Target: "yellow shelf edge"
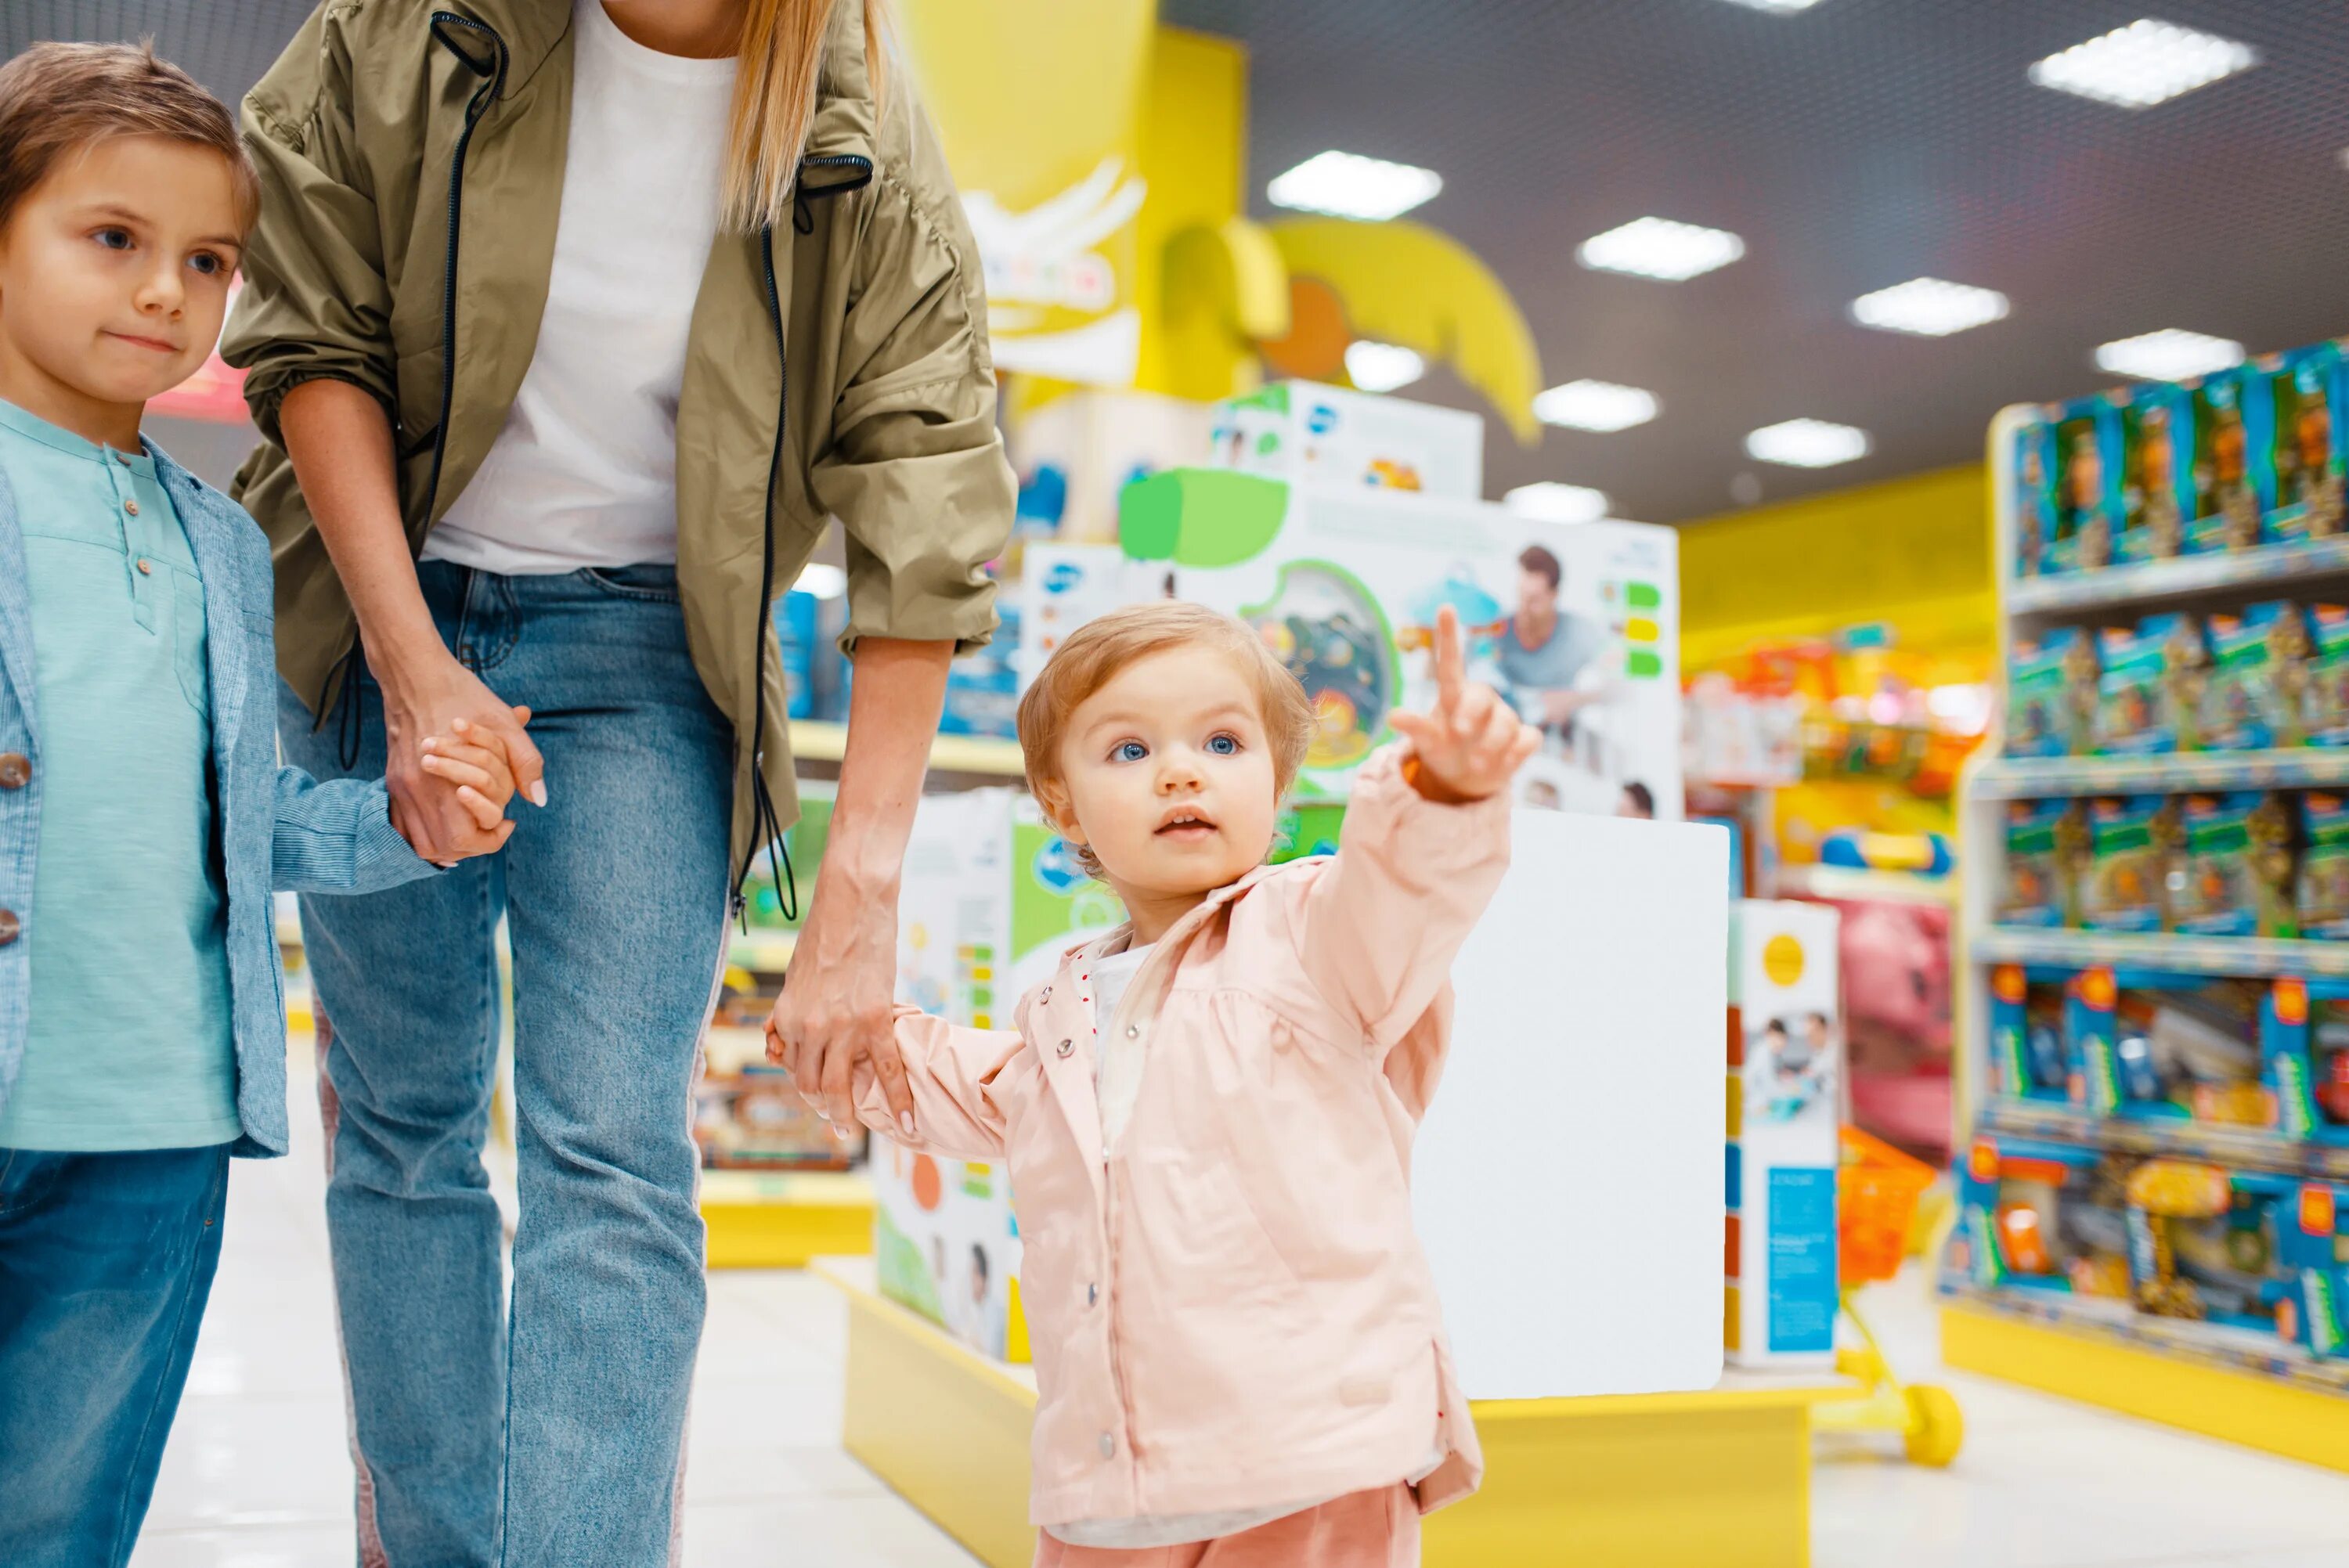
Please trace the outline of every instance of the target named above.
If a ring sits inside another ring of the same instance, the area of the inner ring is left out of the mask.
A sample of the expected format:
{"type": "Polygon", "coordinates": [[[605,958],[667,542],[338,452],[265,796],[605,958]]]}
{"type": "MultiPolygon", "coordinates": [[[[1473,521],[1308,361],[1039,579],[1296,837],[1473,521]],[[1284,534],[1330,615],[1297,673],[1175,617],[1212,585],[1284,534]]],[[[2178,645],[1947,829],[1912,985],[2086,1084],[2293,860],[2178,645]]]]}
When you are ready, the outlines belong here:
{"type": "MultiPolygon", "coordinates": [[[[933,738],[929,767],[945,772],[993,774],[1013,779],[1024,778],[1024,759],[1017,741],[986,737],[939,735],[933,738]]],[[[793,758],[802,761],[839,763],[845,752],[846,725],[835,721],[793,720],[789,727],[793,758]]]]}

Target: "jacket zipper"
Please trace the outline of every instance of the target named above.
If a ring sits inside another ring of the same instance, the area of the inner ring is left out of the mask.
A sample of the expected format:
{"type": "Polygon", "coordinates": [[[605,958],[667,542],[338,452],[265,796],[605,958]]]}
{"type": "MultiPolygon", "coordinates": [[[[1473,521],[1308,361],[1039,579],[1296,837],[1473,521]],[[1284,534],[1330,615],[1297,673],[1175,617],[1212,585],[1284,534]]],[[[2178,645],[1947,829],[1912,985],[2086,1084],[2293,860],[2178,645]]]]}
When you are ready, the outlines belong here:
{"type": "MultiPolygon", "coordinates": [[[[507,45],[495,29],[477,19],[440,10],[429,17],[430,36],[481,81],[467,102],[463,124],[452,151],[448,185],[441,341],[441,396],[425,506],[428,527],[444,466],[449,426],[452,412],[462,180],[470,139],[491,101],[502,94],[510,57],[507,45]],[[457,41],[460,29],[487,39],[492,57],[485,66],[457,41]]],[[[362,723],[353,691],[339,748],[349,754],[342,758],[345,768],[354,767],[362,723]]],[[[359,639],[354,628],[351,648],[328,674],[327,686],[332,686],[338,671],[346,680],[356,679],[359,639]]],[[[326,687],[322,687],[315,709],[319,726],[325,722],[326,687]]]]}
{"type": "MultiPolygon", "coordinates": [[[[795,877],[778,814],[763,776],[763,750],[767,717],[762,691],[772,604],[774,558],[773,517],[781,469],[788,439],[788,343],[774,266],[772,225],[761,229],[762,278],[778,353],[779,395],[776,432],[771,454],[761,516],[761,569],[760,593],[753,628],[754,648],[750,690],[754,715],[750,743],[750,783],[753,810],[752,833],[731,890],[732,913],[747,930],[747,901],[742,889],[753,871],[762,841],[768,852],[771,879],[784,919],[796,921],[799,914],[795,877]]],[[[856,155],[832,155],[803,159],[794,199],[793,229],[802,234],[812,231],[810,200],[829,198],[864,188],[872,180],[872,162],[856,155]],[[811,168],[855,168],[859,176],[808,191],[804,174],[811,168]]]]}

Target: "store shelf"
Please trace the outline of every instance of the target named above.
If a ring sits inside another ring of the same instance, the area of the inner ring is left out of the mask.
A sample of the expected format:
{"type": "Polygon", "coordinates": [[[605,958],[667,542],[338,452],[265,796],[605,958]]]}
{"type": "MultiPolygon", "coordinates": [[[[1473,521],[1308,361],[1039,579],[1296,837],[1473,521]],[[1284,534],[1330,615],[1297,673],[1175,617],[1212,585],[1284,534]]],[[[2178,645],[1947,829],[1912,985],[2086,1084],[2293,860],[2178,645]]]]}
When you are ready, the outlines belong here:
{"type": "Polygon", "coordinates": [[[2292,582],[2295,587],[2311,576],[2349,573],[2349,538],[2335,538],[2016,580],[2008,586],[2006,609],[2013,615],[2041,614],[2139,604],[2190,597],[2220,590],[2292,582]]]}
{"type": "Polygon", "coordinates": [[[2247,1333],[2137,1315],[2120,1304],[2079,1302],[2068,1296],[1946,1287],[1941,1320],[1943,1361],[1948,1365],[2335,1470],[2349,1470],[2349,1363],[2313,1361],[2281,1343],[2247,1333]]]}
{"type": "Polygon", "coordinates": [[[2127,966],[2221,976],[2253,977],[2292,975],[2314,978],[2349,977],[2349,943],[2150,934],[2141,934],[1995,926],[1973,931],[1966,946],[1971,958],[1981,963],[2021,963],[2078,966],[2127,966]]]}
{"type": "Polygon", "coordinates": [[[874,1200],[868,1181],[857,1172],[714,1170],[702,1172],[699,1203],[707,1232],[707,1265],[711,1268],[802,1268],[817,1257],[869,1253],[872,1245],[874,1200]]]}
{"type": "MultiPolygon", "coordinates": [[[[1488,1469],[1476,1496],[1426,1519],[1423,1560],[1432,1568],[1573,1562],[1577,1568],[1801,1568],[1809,1562],[1810,1409],[1852,1395],[1852,1384],[1732,1376],[1721,1388],[1698,1393],[1472,1403],[1488,1469]]],[[[991,1568],[1027,1568],[1035,1548],[1027,1518],[1029,1435],[1035,1398],[1032,1372],[979,1357],[931,1322],[878,1295],[869,1259],[823,1259],[813,1269],[846,1295],[850,1306],[843,1447],[991,1568]]]]}
{"type": "MultiPolygon", "coordinates": [[[[929,760],[930,769],[942,772],[1001,776],[1009,779],[1024,778],[1024,761],[1017,741],[980,737],[940,735],[934,738],[929,760]]],[[[794,759],[809,762],[839,762],[844,754],[847,727],[841,723],[795,719],[789,727],[794,759]]]]}
{"type": "Polygon", "coordinates": [[[2297,1177],[2349,1181],[2349,1148],[2302,1142],[2262,1129],[2217,1126],[2178,1119],[2148,1120],[2097,1117],[2074,1107],[1992,1099],[1983,1109],[1982,1125],[1987,1130],[2048,1139],[2119,1152],[2202,1160],[2233,1168],[2297,1177]]]}
{"type": "Polygon", "coordinates": [[[2003,758],[1988,760],[1975,769],[1971,781],[1975,795],[1999,799],[2229,789],[2349,787],[2349,748],[2310,748],[2236,752],[2192,753],[2146,757],[2003,758]]]}
{"type": "Polygon", "coordinates": [[[1912,872],[1863,870],[1826,865],[1781,866],[1776,877],[1776,896],[1844,901],[1901,902],[1951,907],[1957,903],[1958,885],[1954,876],[1930,877],[1912,872]]]}

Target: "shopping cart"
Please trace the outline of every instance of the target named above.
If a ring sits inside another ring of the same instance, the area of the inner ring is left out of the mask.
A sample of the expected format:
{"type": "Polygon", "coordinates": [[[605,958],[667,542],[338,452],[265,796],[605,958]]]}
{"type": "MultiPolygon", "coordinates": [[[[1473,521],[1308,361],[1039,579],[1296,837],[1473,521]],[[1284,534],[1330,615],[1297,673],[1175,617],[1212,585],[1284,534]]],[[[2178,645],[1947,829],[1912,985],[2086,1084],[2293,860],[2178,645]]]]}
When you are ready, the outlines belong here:
{"type": "Polygon", "coordinates": [[[1920,1198],[1935,1178],[1930,1167],[1856,1128],[1839,1129],[1838,1224],[1841,1309],[1862,1343],[1837,1350],[1837,1370],[1864,1386],[1861,1397],[1817,1405],[1813,1411],[1814,1429],[1898,1432],[1909,1461],[1939,1468],[1952,1462],[1963,1440],[1962,1411],[1951,1393],[1939,1386],[1899,1383],[1856,1302],[1858,1285],[1893,1279],[1905,1255],[1920,1198]]]}

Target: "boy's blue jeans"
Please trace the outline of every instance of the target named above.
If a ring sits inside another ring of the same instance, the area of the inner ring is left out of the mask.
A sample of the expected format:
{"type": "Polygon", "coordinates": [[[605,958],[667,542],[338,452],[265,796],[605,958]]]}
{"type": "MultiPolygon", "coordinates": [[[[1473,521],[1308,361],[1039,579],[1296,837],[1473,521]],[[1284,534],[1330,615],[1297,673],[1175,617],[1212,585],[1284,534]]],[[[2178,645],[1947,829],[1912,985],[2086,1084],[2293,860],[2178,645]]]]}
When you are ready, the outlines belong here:
{"type": "Polygon", "coordinates": [[[224,1144],[208,1148],[98,1153],[57,1153],[0,1149],[0,1562],[11,1568],[119,1568],[128,1561],[149,1504],[220,1253],[230,1156],[224,1144]]]}
{"type": "MultiPolygon", "coordinates": [[[[320,1084],[331,1167],[326,1210],[353,1409],[361,1561],[407,1568],[658,1568],[668,1562],[686,1408],[705,1303],[690,1091],[725,939],[733,735],[692,667],[674,572],[661,567],[510,577],[427,561],[419,576],[446,644],[506,702],[533,708],[529,732],[544,757],[548,806],[512,805],[516,831],[500,854],[360,898],[304,898],[302,921],[327,1046],[320,1084]],[[521,1222],[513,1244],[510,1316],[501,1266],[501,1222],[482,1167],[501,1020],[493,930],[503,914],[511,945],[521,1222]]],[[[288,761],[321,777],[380,775],[386,763],[380,690],[359,677],[356,762],[343,766],[347,693],[322,727],[282,685],[280,738],[288,761]]]]}

